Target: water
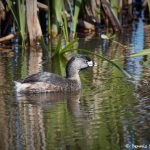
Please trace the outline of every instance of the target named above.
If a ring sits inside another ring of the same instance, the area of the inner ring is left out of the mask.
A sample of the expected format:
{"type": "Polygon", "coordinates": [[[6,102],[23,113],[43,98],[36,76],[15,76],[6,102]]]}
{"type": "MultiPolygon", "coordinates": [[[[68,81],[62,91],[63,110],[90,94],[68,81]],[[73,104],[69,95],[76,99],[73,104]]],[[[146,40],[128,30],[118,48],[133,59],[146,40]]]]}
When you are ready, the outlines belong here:
{"type": "Polygon", "coordinates": [[[147,43],[145,43],[148,33],[145,35],[143,25],[143,23],[140,19],[131,30],[120,35],[116,35],[115,40],[133,47],[125,51],[123,48],[112,42],[101,40],[100,37],[92,37],[80,38],[79,45],[80,48],[85,48],[106,56],[112,59],[117,59],[115,62],[121,66],[133,76],[135,80],[130,80],[124,77],[120,71],[107,62],[101,60],[93,56],[93,59],[97,61],[98,66],[81,72],[82,88],[81,92],[72,94],[50,94],[32,95],[24,97],[16,96],[13,81],[24,77],[29,74],[32,74],[40,70],[52,71],[53,72],[64,75],[64,67],[66,63],[65,59],[58,60],[55,59],[50,62],[42,61],[42,53],[33,52],[29,54],[27,51],[22,55],[18,48],[16,54],[7,51],[3,52],[0,52],[0,131],[0,149],[23,150],[23,149],[36,150],[40,149],[53,150],[112,150],[135,149],[139,146],[144,149],[150,149],[150,111],[149,90],[147,84],[146,84],[149,72],[149,59],[142,56],[134,58],[130,58],[122,57],[134,52],[146,48],[147,43]]]}

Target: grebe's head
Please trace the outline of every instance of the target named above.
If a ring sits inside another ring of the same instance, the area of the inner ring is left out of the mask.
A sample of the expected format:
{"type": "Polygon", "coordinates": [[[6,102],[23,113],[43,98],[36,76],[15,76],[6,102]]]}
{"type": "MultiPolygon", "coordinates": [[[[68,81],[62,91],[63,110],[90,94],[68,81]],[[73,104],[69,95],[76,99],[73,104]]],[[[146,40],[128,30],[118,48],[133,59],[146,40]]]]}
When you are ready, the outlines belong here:
{"type": "Polygon", "coordinates": [[[75,56],[70,59],[67,64],[66,71],[66,77],[71,77],[75,74],[79,73],[79,71],[85,69],[89,67],[97,66],[96,62],[94,62],[94,61],[89,58],[91,57],[80,55],[76,56],[75,56]]]}

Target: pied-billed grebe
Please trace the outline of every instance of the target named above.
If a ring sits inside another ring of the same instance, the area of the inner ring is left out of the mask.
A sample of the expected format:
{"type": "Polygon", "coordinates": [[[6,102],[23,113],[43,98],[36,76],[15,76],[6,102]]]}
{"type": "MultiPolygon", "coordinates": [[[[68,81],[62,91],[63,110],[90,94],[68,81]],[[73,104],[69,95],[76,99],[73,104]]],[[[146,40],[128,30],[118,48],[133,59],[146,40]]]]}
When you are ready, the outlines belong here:
{"type": "Polygon", "coordinates": [[[57,75],[53,73],[45,72],[40,72],[36,74],[34,74],[26,78],[20,82],[17,81],[15,82],[16,86],[16,91],[19,93],[35,93],[52,92],[56,92],[67,91],[65,92],[73,91],[77,91],[81,89],[81,83],[79,75],[79,71],[86,68],[94,66],[96,66],[96,63],[89,58],[90,57],[79,55],[81,56],[76,56],[71,58],[68,62],[66,68],[66,77],[62,77],[57,75]]]}

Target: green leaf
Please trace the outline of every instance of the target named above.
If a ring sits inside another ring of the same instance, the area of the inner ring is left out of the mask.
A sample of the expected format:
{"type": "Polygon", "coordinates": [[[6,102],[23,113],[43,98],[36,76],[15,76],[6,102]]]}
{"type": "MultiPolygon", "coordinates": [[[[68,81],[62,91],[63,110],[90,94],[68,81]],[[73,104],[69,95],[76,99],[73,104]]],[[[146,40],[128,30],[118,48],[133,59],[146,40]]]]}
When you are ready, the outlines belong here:
{"type": "MultiPolygon", "coordinates": [[[[69,37],[68,28],[68,24],[66,14],[63,14],[62,18],[63,16],[63,28],[62,26],[64,37],[67,43],[69,41],[69,37]]],[[[65,9],[64,8],[64,10],[65,10],[65,9]]]]}
{"type": "Polygon", "coordinates": [[[13,9],[12,4],[12,2],[8,0],[5,1],[7,2],[9,9],[10,9],[16,23],[18,27],[19,28],[20,28],[19,24],[16,13],[15,12],[13,9]]]}
{"type": "Polygon", "coordinates": [[[71,51],[71,49],[78,40],[79,39],[75,39],[73,40],[66,45],[61,51],[60,54],[63,54],[69,51],[71,51]]]}
{"type": "Polygon", "coordinates": [[[78,19],[80,8],[82,1],[83,0],[76,0],[75,3],[76,1],[75,6],[73,20],[73,36],[75,36],[77,24],[78,23],[78,19]]]}
{"type": "Polygon", "coordinates": [[[134,53],[131,54],[130,57],[134,57],[138,56],[149,55],[150,53],[150,48],[146,49],[145,49],[138,52],[134,53]]]}
{"type": "Polygon", "coordinates": [[[9,8],[12,14],[17,26],[19,30],[22,42],[23,45],[24,43],[25,39],[25,35],[26,19],[26,14],[25,1],[23,0],[17,0],[16,3],[16,7],[13,6],[12,1],[6,0],[8,1],[6,1],[9,8]]]}
{"type": "Polygon", "coordinates": [[[55,55],[59,55],[61,51],[62,47],[61,48],[62,44],[62,40],[61,37],[59,37],[56,48],[55,53],[55,55]]]}
{"type": "Polygon", "coordinates": [[[48,47],[45,42],[44,39],[44,37],[42,35],[39,40],[42,48],[44,50],[48,53],[48,47]]]}
{"type": "Polygon", "coordinates": [[[67,50],[63,53],[65,53],[69,51],[82,51],[92,55],[94,55],[108,62],[114,66],[127,77],[130,79],[132,79],[132,76],[126,71],[119,66],[114,62],[111,60],[110,60],[107,58],[101,55],[97,54],[94,53],[89,50],[76,48],[77,49],[65,49],[67,50]]]}

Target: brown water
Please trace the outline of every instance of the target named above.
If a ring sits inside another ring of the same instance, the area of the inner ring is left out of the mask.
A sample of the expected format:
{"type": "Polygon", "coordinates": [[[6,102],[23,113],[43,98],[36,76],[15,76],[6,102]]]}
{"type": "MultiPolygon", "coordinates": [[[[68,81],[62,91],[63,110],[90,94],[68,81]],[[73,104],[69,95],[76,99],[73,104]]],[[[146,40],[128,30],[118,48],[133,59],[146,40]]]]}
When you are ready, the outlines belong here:
{"type": "Polygon", "coordinates": [[[137,149],[138,146],[144,149],[150,149],[150,108],[149,91],[147,82],[150,69],[149,66],[149,57],[142,57],[128,58],[124,57],[135,51],[148,47],[150,41],[150,37],[147,31],[144,33],[143,23],[141,19],[139,22],[135,23],[132,28],[127,30],[123,34],[117,35],[114,39],[119,42],[131,46],[126,51],[116,43],[103,40],[98,37],[90,37],[80,38],[79,43],[79,47],[82,48],[91,49],[92,51],[116,60],[115,62],[127,71],[133,76],[132,81],[123,76],[121,72],[109,63],[100,59],[93,57],[97,62],[98,66],[84,71],[80,74],[82,82],[82,89],[80,93],[70,94],[66,95],[60,94],[45,94],[28,96],[24,97],[16,96],[13,81],[24,77],[40,70],[49,71],[64,75],[65,60],[56,58],[50,62],[42,61],[42,52],[23,53],[14,45],[14,49],[18,52],[14,55],[7,52],[0,52],[0,136],[0,150],[23,150],[21,149],[33,150],[43,149],[50,150],[110,150],[137,149]]]}

